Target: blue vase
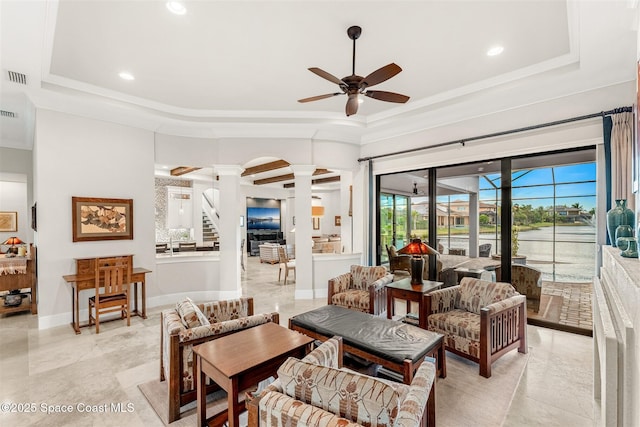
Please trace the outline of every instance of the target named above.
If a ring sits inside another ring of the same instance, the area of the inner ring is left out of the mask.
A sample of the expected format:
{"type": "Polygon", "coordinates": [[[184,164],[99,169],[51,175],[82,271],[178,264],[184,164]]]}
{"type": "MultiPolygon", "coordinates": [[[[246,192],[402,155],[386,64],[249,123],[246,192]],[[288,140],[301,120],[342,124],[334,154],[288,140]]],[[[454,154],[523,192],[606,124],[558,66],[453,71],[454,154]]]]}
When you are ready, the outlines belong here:
{"type": "Polygon", "coordinates": [[[632,238],[628,240],[628,246],[625,250],[620,253],[621,256],[629,258],[638,258],[638,247],[637,242],[635,238],[632,238]]]}
{"type": "Polygon", "coordinates": [[[619,225],[615,231],[615,245],[622,250],[624,250],[627,248],[627,244],[626,239],[633,237],[633,230],[631,225],[619,225]]]}
{"type": "Polygon", "coordinates": [[[606,216],[607,220],[607,229],[610,243],[614,247],[616,247],[616,240],[615,232],[619,225],[628,225],[632,226],[635,222],[634,218],[635,216],[633,211],[626,206],[627,200],[625,199],[617,199],[615,207],[608,211],[606,216]]]}

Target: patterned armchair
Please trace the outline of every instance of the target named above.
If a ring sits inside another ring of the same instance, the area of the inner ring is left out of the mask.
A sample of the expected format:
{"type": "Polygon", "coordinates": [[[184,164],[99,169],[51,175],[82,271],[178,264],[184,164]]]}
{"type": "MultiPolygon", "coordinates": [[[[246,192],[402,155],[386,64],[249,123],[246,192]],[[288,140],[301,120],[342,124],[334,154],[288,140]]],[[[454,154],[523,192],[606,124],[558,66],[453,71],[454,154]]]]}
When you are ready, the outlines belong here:
{"type": "Polygon", "coordinates": [[[487,378],[491,377],[491,364],[505,353],[515,348],[521,353],[527,353],[526,338],[526,314],[525,297],[517,292],[510,284],[484,281],[466,276],[459,285],[431,292],[425,295],[424,313],[427,317],[428,330],[444,334],[445,349],[478,363],[480,367],[480,375],[487,378]]]}
{"type": "Polygon", "coordinates": [[[278,369],[278,379],[248,403],[248,427],[274,427],[295,426],[299,427],[358,426],[396,426],[413,427],[435,425],[435,395],[434,382],[436,371],[435,364],[429,361],[422,363],[410,385],[383,380],[341,369],[342,355],[342,338],[335,337],[327,341],[301,360],[290,358],[278,369]],[[433,416],[427,422],[427,416],[433,416]]]}
{"type": "Polygon", "coordinates": [[[328,285],[328,305],[336,305],[355,310],[377,315],[383,313],[386,309],[386,284],[390,283],[393,279],[393,275],[388,273],[387,269],[382,266],[368,266],[352,265],[349,272],[329,280],[328,285]]]}
{"type": "MultiPolygon", "coordinates": [[[[188,403],[196,400],[196,380],[197,376],[193,360],[193,346],[245,329],[261,324],[269,322],[279,323],[279,316],[277,312],[253,315],[253,297],[230,300],[211,302],[196,305],[188,297],[176,304],[176,308],[161,311],[161,332],[160,381],[168,380],[169,400],[168,418],[170,423],[180,418],[180,407],[188,403]]],[[[216,386],[212,383],[211,390],[216,386]]]]}
{"type": "MultiPolygon", "coordinates": [[[[539,311],[540,301],[542,290],[541,271],[535,268],[526,265],[512,264],[511,269],[511,282],[515,289],[521,294],[526,296],[527,303],[527,307],[532,309],[536,313],[539,311]]],[[[497,281],[501,281],[501,267],[499,266],[495,269],[496,279],[497,281]]]]}

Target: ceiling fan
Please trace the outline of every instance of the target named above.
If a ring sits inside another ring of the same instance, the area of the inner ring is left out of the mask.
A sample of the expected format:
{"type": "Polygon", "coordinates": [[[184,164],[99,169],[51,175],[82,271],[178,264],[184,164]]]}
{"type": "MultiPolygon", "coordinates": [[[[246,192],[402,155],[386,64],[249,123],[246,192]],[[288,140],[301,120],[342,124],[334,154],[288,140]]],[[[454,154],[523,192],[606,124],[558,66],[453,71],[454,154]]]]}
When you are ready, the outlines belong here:
{"type": "Polygon", "coordinates": [[[333,93],[310,97],[298,100],[298,102],[304,103],[328,98],[339,95],[347,94],[348,98],[346,106],[346,115],[349,116],[357,113],[358,107],[358,94],[362,94],[371,98],[389,102],[401,103],[405,103],[409,100],[408,96],[392,92],[371,90],[367,88],[383,82],[389,79],[403,70],[395,62],[384,66],[364,77],[355,74],[355,54],[356,40],[361,36],[361,28],[358,26],[350,26],[347,31],[349,38],[353,40],[352,75],[340,79],[325,71],[319,68],[313,67],[308,70],[338,85],[341,91],[333,93]]]}

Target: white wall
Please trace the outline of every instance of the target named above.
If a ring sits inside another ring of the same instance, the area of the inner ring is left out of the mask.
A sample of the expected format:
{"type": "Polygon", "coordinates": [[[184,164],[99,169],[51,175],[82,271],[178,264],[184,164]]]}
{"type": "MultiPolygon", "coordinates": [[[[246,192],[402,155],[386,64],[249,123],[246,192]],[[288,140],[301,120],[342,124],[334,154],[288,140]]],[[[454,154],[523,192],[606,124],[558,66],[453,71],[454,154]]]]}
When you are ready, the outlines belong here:
{"type": "MultiPolygon", "coordinates": [[[[39,257],[38,286],[39,328],[68,324],[72,318],[71,288],[61,276],[75,273],[75,258],[124,254],[134,254],[134,266],[144,267],[153,270],[155,265],[154,186],[154,133],[109,123],[87,119],[47,110],[38,110],[35,141],[34,159],[38,167],[35,182],[38,207],[38,253],[39,257]],[[120,240],[72,243],[71,196],[133,199],[133,240],[120,240]]],[[[151,298],[159,294],[153,274],[147,276],[147,297],[151,298]]],[[[86,306],[86,294],[80,297],[81,309],[86,306]]]]}
{"type": "MultiPolygon", "coordinates": [[[[10,237],[16,236],[21,240],[26,243],[32,242],[32,234],[27,212],[27,189],[26,176],[17,174],[12,177],[7,174],[0,174],[0,211],[5,212],[17,212],[17,231],[7,232],[0,232],[0,244],[10,237]]],[[[5,253],[9,246],[0,245],[0,250],[5,253]]]]}
{"type": "MultiPolygon", "coordinates": [[[[32,151],[28,150],[5,148],[0,148],[0,192],[0,211],[14,211],[18,212],[18,231],[14,232],[0,233],[0,242],[5,241],[8,237],[16,236],[25,242],[30,243],[34,243],[34,234],[31,228],[31,207],[33,204],[33,194],[32,151]]],[[[3,252],[7,247],[2,247],[3,252]]]]}

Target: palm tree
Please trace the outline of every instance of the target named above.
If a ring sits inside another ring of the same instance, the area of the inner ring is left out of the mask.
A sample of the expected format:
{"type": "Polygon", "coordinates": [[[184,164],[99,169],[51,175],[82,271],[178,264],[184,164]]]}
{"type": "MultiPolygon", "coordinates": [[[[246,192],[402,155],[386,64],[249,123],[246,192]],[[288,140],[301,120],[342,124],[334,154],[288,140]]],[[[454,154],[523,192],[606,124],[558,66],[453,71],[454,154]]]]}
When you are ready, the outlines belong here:
{"type": "Polygon", "coordinates": [[[583,207],[579,202],[575,202],[577,203],[574,203],[570,206],[572,207],[581,211],[582,211],[583,207]]]}

